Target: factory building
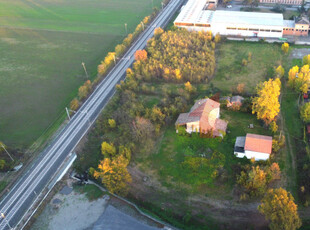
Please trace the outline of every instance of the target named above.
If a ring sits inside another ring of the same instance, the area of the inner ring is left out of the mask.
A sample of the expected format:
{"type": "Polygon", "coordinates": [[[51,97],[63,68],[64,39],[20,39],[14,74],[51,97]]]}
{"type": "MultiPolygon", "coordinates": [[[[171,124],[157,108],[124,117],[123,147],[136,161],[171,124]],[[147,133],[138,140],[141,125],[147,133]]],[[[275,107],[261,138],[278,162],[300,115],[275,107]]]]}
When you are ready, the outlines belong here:
{"type": "Polygon", "coordinates": [[[203,0],[189,0],[186,5],[182,8],[180,13],[174,22],[175,26],[197,31],[203,30],[206,31],[210,31],[214,34],[218,34],[226,36],[253,37],[272,38],[280,38],[284,35],[289,35],[304,36],[308,35],[309,23],[305,18],[298,21],[294,20],[283,20],[283,15],[276,13],[240,12],[242,11],[220,11],[222,10],[215,11],[207,10],[209,5],[209,1],[203,0]]]}

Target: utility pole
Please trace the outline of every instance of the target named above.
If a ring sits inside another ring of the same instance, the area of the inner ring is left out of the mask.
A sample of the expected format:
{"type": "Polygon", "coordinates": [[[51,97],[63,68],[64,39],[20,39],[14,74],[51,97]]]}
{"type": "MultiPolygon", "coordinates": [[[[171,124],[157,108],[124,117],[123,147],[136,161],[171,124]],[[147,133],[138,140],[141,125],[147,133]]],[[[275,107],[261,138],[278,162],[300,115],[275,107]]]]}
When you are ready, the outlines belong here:
{"type": "Polygon", "coordinates": [[[84,69],[87,79],[89,79],[88,73],[87,72],[86,67],[84,62],[82,62],[82,65],[84,69]]]}
{"type": "Polygon", "coordinates": [[[164,8],[164,3],[162,2],[161,1],[162,9],[164,8]]]}
{"type": "Polygon", "coordinates": [[[126,35],[128,34],[127,29],[127,23],[123,24],[125,25],[125,29],[126,35]]]}
{"type": "Polygon", "coordinates": [[[0,144],[1,146],[5,151],[11,159],[13,162],[14,160],[7,150],[6,150],[5,146],[1,143],[0,144]]]}
{"type": "Polygon", "coordinates": [[[69,119],[70,121],[71,119],[68,108],[67,107],[65,108],[66,110],[67,115],[69,119]]]}

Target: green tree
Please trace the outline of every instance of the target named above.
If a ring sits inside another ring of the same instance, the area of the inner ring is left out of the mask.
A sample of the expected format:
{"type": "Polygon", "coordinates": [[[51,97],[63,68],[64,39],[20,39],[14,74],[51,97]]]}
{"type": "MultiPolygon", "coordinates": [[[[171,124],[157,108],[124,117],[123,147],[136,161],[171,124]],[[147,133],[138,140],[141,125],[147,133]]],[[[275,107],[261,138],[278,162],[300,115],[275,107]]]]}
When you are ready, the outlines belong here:
{"type": "Polygon", "coordinates": [[[267,183],[266,174],[259,166],[255,166],[257,167],[253,167],[248,171],[242,171],[240,175],[239,175],[237,179],[237,183],[244,187],[248,193],[252,196],[258,196],[263,194],[266,190],[267,183]]]}
{"type": "Polygon", "coordinates": [[[258,207],[259,212],[263,214],[267,220],[271,221],[270,222],[269,226],[271,230],[280,230],[278,229],[287,230],[294,230],[299,228],[302,224],[297,212],[297,206],[294,202],[293,196],[288,192],[281,188],[276,189],[270,189],[267,193],[262,200],[260,205],[258,207]]]}
{"type": "Polygon", "coordinates": [[[303,65],[310,65],[310,54],[307,55],[303,57],[303,63],[302,61],[303,65]]]}
{"type": "Polygon", "coordinates": [[[307,123],[308,122],[310,122],[310,103],[305,103],[301,108],[300,113],[302,120],[307,123]]]}
{"type": "Polygon", "coordinates": [[[102,142],[101,147],[101,152],[104,156],[106,158],[110,158],[115,156],[116,154],[116,148],[115,148],[113,143],[102,142]]]}
{"type": "Polygon", "coordinates": [[[116,123],[114,119],[108,119],[108,123],[110,127],[111,128],[115,128],[116,127],[116,123]]]}

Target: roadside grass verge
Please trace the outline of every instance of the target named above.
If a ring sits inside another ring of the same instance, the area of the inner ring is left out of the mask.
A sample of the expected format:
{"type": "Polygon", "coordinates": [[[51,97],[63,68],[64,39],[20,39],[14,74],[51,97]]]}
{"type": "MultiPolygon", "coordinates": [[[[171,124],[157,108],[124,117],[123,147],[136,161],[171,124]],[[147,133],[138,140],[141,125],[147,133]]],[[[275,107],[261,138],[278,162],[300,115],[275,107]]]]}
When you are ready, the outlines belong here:
{"type": "Polygon", "coordinates": [[[102,197],[106,194],[109,194],[105,192],[104,192],[95,185],[92,184],[80,185],[75,184],[73,187],[76,192],[83,194],[87,197],[89,201],[93,201],[98,199],[102,197]]]}

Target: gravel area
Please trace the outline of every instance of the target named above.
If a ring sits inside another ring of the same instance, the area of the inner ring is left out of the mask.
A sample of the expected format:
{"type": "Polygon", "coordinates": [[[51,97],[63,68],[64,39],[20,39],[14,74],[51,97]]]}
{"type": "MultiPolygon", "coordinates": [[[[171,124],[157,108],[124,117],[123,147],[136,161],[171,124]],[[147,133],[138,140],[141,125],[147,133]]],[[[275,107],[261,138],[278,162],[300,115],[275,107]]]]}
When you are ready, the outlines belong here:
{"type": "Polygon", "coordinates": [[[69,189],[66,188],[64,194],[59,193],[55,195],[49,204],[48,203],[41,215],[37,218],[36,222],[32,225],[31,229],[36,230],[83,230],[92,229],[93,225],[105,210],[108,202],[108,196],[104,196],[103,198],[90,202],[85,196],[84,194],[79,194],[73,191],[69,193],[69,189]]]}
{"type": "Polygon", "coordinates": [[[310,54],[310,48],[296,48],[298,49],[293,49],[293,50],[290,55],[290,58],[293,59],[301,59],[306,55],[310,54]]]}

